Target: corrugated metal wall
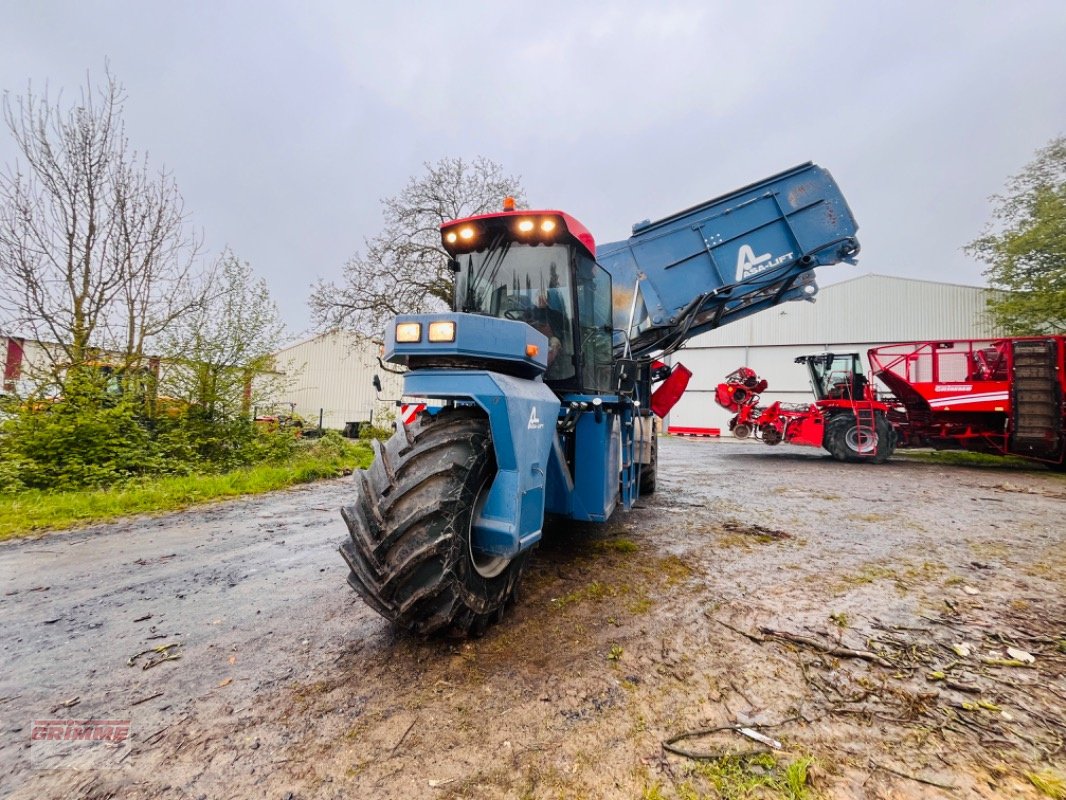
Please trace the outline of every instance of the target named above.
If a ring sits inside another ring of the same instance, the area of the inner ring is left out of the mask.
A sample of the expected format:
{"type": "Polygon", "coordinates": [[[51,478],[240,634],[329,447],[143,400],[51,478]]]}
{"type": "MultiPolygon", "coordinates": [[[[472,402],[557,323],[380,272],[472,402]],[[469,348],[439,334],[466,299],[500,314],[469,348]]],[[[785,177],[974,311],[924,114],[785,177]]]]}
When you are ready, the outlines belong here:
{"type": "Polygon", "coordinates": [[[288,347],[276,354],[276,368],[288,377],[289,386],[278,393],[275,403],[282,405],[295,402],[297,412],[310,423],[317,424],[321,409],[324,428],[342,429],[347,422],[371,421],[388,428],[396,413],[394,400],[399,398],[403,387],[399,377],[383,371],[378,364],[379,345],[349,333],[333,332],[288,347]],[[382,400],[377,399],[371,380],[375,374],[380,376],[383,387],[382,400]]]}
{"type": "Polygon", "coordinates": [[[764,402],[808,403],[812,400],[805,366],[793,363],[796,356],[825,350],[858,351],[864,355],[873,346],[905,341],[989,337],[997,334],[986,312],[987,289],[875,275],[867,275],[822,288],[815,303],[791,302],[696,338],[673,358],[694,371],[688,390],[666,420],[670,426],[721,428],[727,436],[730,414],[713,402],[714,387],[731,371],[746,364],[769,381],[770,389],[763,396],[764,402]]]}

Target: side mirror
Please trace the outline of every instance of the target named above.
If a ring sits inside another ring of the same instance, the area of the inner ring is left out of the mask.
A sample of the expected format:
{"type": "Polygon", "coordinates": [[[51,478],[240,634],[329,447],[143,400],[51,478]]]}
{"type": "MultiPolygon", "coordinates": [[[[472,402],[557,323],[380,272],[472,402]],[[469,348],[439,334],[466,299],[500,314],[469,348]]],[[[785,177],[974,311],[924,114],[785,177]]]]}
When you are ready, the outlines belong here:
{"type": "Polygon", "coordinates": [[[457,259],[451,258],[448,262],[448,266],[451,271],[458,273],[461,270],[460,265],[457,259]]]}
{"type": "Polygon", "coordinates": [[[372,380],[373,387],[379,394],[382,390],[382,386],[381,381],[379,375],[374,374],[372,380]]]}

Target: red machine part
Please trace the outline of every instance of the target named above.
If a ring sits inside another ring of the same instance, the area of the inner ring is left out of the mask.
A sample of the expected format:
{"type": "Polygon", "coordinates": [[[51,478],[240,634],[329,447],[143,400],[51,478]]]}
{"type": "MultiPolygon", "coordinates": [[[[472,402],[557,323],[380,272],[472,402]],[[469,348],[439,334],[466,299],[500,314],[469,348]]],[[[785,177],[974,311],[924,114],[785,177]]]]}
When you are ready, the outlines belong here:
{"type": "Polygon", "coordinates": [[[544,227],[548,241],[554,241],[558,235],[571,237],[583,246],[591,256],[595,257],[596,249],[594,237],[584,225],[571,215],[559,210],[507,210],[474,216],[446,222],[441,227],[441,233],[445,249],[454,257],[457,253],[469,251],[478,237],[472,236],[468,239],[462,235],[463,229],[474,231],[480,229],[495,229],[512,225],[513,221],[530,220],[542,224],[546,221],[551,223],[551,227],[544,227]]]}
{"type": "Polygon", "coordinates": [[[872,372],[893,392],[900,404],[895,418],[904,445],[967,450],[1003,455],[1010,454],[1060,466],[1066,464],[1066,336],[1051,336],[997,339],[932,341],[895,344],[872,348],[868,354],[872,372]]]}
{"type": "Polygon", "coordinates": [[[769,445],[775,445],[783,442],[796,445],[818,447],[826,446],[825,435],[827,421],[833,414],[846,413],[856,419],[860,414],[887,413],[889,407],[876,400],[871,389],[864,385],[862,397],[843,396],[819,401],[813,404],[785,405],[778,401],[764,407],[759,406],[760,395],[769,384],[748,367],[742,367],[727,375],[725,381],[717,386],[715,394],[716,402],[728,410],[737,412],[728,424],[735,437],[742,439],[754,437],[769,445]]]}
{"type": "Polygon", "coordinates": [[[665,417],[678,401],[686,389],[693,373],[680,363],[671,368],[659,361],[654,361],[651,366],[653,379],[662,375],[665,369],[667,373],[661,384],[652,394],[650,403],[653,413],[661,418],[665,417]]]}
{"type": "Polygon", "coordinates": [[[716,390],[716,400],[718,404],[730,411],[739,412],[741,408],[754,406],[758,401],[759,394],[767,388],[768,382],[758,377],[754,370],[744,366],[727,375],[724,383],[719,384],[716,390]]]}
{"type": "Polygon", "coordinates": [[[1066,467],[1066,336],[910,342],[876,347],[868,351],[870,371],[893,395],[882,399],[865,381],[834,383],[824,398],[811,405],[786,407],[776,402],[765,408],[758,407],[758,395],[746,392],[755,376],[748,367],[732,372],[716,391],[716,402],[735,413],[729,427],[739,439],[754,436],[766,442],[829,446],[830,428],[841,412],[853,417],[858,430],[866,422],[866,431],[885,430],[879,419],[887,420],[897,445],[969,450],[1000,455],[1015,455],[1061,468],[1066,467]]]}
{"type": "MultiPolygon", "coordinates": [[[[716,402],[724,408],[735,413],[729,424],[730,429],[737,438],[743,439],[754,436],[773,446],[787,439],[792,440],[791,432],[805,426],[794,426],[796,421],[818,410],[814,407],[799,409],[785,409],[780,402],[775,402],[765,408],[759,407],[760,395],[768,386],[768,382],[760,377],[749,367],[743,366],[727,375],[725,381],[716,387],[715,396],[716,402]]],[[[798,441],[795,443],[822,446],[820,432],[816,441],[798,441]]]]}

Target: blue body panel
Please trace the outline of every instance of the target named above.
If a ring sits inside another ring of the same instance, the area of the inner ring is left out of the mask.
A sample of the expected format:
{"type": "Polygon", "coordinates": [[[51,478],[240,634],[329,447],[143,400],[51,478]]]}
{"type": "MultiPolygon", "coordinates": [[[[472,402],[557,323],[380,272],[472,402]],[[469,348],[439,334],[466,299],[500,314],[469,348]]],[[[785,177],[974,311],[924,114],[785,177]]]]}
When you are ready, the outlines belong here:
{"type": "Polygon", "coordinates": [[[810,299],[817,291],[812,268],[844,261],[852,262],[859,249],[855,235],[858,227],[837,185],[826,170],[808,163],[658,221],[637,223],[629,240],[599,245],[596,259],[612,276],[614,284],[614,328],[629,332],[634,353],[652,352],[663,336],[679,333],[686,338],[787,300],[810,299]],[[629,326],[634,293],[639,288],[639,297],[632,331],[629,326]]]}
{"type": "Polygon", "coordinates": [[[575,430],[574,489],[570,516],[578,520],[602,522],[607,520],[618,503],[622,458],[619,414],[605,412],[597,423],[594,413],[586,412],[580,416],[575,430]]]}
{"type": "Polygon", "coordinates": [[[409,357],[460,357],[507,361],[523,366],[530,377],[543,373],[547,366],[548,341],[546,336],[523,322],[481,315],[456,312],[400,315],[387,328],[385,338],[385,360],[395,363],[406,363],[409,357]],[[431,323],[449,321],[455,322],[455,342],[428,342],[428,328],[431,323]],[[395,338],[396,325],[411,322],[421,324],[421,340],[413,343],[396,343],[395,338]],[[537,356],[527,356],[527,345],[537,346],[537,356]]]}
{"type": "Polygon", "coordinates": [[[481,513],[474,521],[474,547],[487,554],[511,557],[531,546],[540,539],[545,503],[545,484],[560,403],[556,395],[539,380],[528,380],[483,370],[424,369],[410,372],[404,375],[404,393],[411,396],[471,400],[485,411],[489,419],[497,464],[497,472],[481,513]]]}

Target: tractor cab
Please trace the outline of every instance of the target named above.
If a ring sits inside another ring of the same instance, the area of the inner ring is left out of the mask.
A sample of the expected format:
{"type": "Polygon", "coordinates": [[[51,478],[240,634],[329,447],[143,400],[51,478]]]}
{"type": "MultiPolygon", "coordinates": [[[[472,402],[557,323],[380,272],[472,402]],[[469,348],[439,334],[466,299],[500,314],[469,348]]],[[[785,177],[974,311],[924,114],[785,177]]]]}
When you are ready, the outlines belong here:
{"type": "Polygon", "coordinates": [[[864,374],[861,356],[858,352],[835,353],[827,352],[796,357],[795,362],[806,364],[812,390],[816,400],[858,400],[865,399],[868,381],[864,374]]]}
{"type": "Polygon", "coordinates": [[[507,211],[447,223],[442,229],[442,238],[456,276],[453,311],[525,322],[547,338],[547,364],[543,380],[557,393],[604,393],[612,390],[612,278],[594,259],[594,242],[590,233],[575,219],[560,211],[507,211]]]}

